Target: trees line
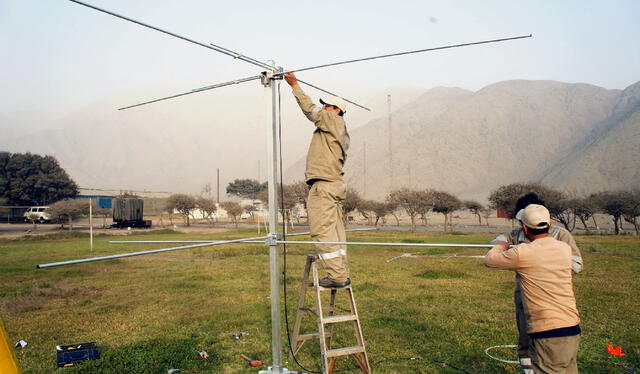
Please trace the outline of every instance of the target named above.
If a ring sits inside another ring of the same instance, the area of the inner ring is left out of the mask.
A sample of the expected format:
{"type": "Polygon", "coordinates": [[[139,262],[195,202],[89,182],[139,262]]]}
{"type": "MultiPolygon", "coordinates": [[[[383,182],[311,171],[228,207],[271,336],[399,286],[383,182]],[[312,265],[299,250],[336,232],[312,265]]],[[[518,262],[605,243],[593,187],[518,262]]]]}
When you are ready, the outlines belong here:
{"type": "MultiPolygon", "coordinates": [[[[356,189],[348,188],[346,199],[343,203],[343,211],[345,219],[353,212],[358,212],[372,224],[378,225],[381,219],[384,223],[388,216],[393,216],[399,225],[398,211],[406,213],[411,220],[411,230],[415,231],[417,219],[427,224],[427,213],[432,212],[443,214],[445,219],[444,230],[451,230],[451,213],[464,209],[468,210],[478,217],[478,222],[482,225],[482,217],[488,218],[492,209],[501,209],[509,218],[513,218],[516,199],[527,193],[535,192],[544,200],[554,219],[564,225],[566,229],[573,231],[578,222],[589,232],[588,220],[593,221],[595,228],[599,230],[594,214],[601,213],[610,215],[616,235],[620,233],[623,220],[633,225],[637,235],[640,231],[640,190],[614,191],[605,191],[583,196],[564,192],[535,183],[515,183],[499,187],[490,194],[488,207],[474,200],[463,201],[453,194],[442,190],[400,188],[390,192],[383,201],[363,199],[356,189]]],[[[88,205],[63,200],[77,196],[79,188],[53,156],[0,152],[0,207],[7,205],[51,205],[50,215],[70,222],[85,211],[88,205]]],[[[174,194],[168,198],[165,208],[170,213],[177,211],[184,216],[188,225],[194,209],[200,209],[205,217],[212,222],[217,209],[216,203],[211,199],[203,196],[195,197],[183,194],[174,194]]],[[[283,219],[288,219],[289,212],[299,203],[305,208],[308,190],[304,181],[278,186],[277,193],[282,209],[283,219]]],[[[252,179],[236,179],[226,187],[227,194],[253,200],[267,201],[267,185],[252,179]]],[[[243,211],[252,212],[256,207],[241,207],[237,202],[227,201],[220,204],[236,224],[243,211]]],[[[108,213],[96,207],[95,211],[102,216],[108,213]]],[[[208,184],[202,193],[210,192],[211,188],[208,184]]]]}
{"type": "MultiPolygon", "coordinates": [[[[518,198],[532,191],[539,195],[549,209],[553,219],[560,223],[569,231],[573,231],[579,221],[586,232],[590,232],[588,223],[591,219],[597,231],[599,228],[594,216],[597,212],[611,216],[616,235],[620,233],[622,220],[632,224],[637,235],[640,234],[640,190],[616,191],[604,191],[584,196],[560,191],[537,183],[514,183],[499,187],[488,196],[489,206],[474,200],[462,200],[450,192],[433,189],[412,189],[404,187],[391,191],[383,201],[372,200],[362,198],[358,191],[349,186],[343,206],[343,213],[346,220],[352,212],[358,212],[373,225],[378,225],[381,219],[384,223],[388,216],[393,216],[399,225],[398,213],[403,212],[410,218],[411,230],[415,231],[418,218],[426,225],[428,212],[444,214],[444,231],[451,230],[451,213],[462,210],[468,210],[478,218],[478,223],[482,225],[482,216],[487,220],[492,211],[499,209],[505,213],[507,218],[513,219],[516,213],[514,209],[518,198]]],[[[283,216],[300,203],[306,210],[307,186],[302,180],[277,189],[279,204],[284,207],[283,216]]],[[[267,201],[267,185],[251,179],[237,179],[228,185],[226,193],[240,197],[255,200],[267,201]]],[[[197,201],[192,207],[198,207],[197,201]]]]}

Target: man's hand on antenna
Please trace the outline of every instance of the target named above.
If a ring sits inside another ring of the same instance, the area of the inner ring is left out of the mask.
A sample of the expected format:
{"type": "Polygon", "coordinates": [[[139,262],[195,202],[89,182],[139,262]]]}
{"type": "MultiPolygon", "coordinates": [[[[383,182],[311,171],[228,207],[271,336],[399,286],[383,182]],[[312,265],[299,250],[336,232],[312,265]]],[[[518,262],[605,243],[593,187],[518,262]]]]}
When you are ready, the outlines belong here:
{"type": "Polygon", "coordinates": [[[295,74],[290,72],[291,73],[285,73],[284,76],[285,81],[293,88],[299,85],[296,77],[295,74]]]}

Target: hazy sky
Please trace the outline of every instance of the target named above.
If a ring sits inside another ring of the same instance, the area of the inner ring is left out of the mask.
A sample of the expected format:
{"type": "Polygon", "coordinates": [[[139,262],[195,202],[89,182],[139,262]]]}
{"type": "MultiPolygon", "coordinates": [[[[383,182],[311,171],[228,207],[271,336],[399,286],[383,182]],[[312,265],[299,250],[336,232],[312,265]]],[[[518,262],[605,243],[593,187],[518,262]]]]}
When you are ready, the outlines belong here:
{"type": "MultiPolygon", "coordinates": [[[[442,85],[476,90],[494,82],[511,79],[534,79],[589,83],[608,88],[622,89],[640,79],[640,1],[383,1],[278,1],[271,7],[265,1],[157,0],[86,0],[92,4],[203,42],[211,42],[261,60],[273,59],[285,68],[295,68],[360,57],[488,39],[533,34],[530,39],[373,61],[303,73],[300,77],[355,100],[366,99],[368,93],[397,85],[407,85],[426,89],[442,85]]],[[[0,0],[0,43],[3,53],[0,63],[0,114],[37,109],[73,110],[108,96],[121,106],[258,73],[257,67],[64,0],[0,0]]]]}

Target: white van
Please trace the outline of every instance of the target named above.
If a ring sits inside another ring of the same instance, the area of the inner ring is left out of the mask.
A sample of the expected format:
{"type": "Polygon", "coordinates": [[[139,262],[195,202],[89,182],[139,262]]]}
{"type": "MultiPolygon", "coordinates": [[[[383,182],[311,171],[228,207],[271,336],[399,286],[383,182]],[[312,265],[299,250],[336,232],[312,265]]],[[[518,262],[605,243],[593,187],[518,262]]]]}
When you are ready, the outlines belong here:
{"type": "Polygon", "coordinates": [[[24,215],[24,221],[28,223],[32,222],[33,217],[35,217],[35,220],[41,223],[49,222],[51,221],[51,217],[47,211],[50,208],[47,206],[38,206],[36,207],[32,207],[28,208],[24,215]]]}

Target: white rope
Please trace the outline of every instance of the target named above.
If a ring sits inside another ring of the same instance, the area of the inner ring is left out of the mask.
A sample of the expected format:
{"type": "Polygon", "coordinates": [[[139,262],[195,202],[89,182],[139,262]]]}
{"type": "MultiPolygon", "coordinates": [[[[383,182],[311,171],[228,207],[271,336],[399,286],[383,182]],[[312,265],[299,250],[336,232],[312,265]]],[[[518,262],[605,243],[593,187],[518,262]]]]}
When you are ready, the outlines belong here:
{"type": "Polygon", "coordinates": [[[493,359],[504,363],[513,364],[520,364],[520,362],[515,360],[507,360],[496,357],[490,354],[489,351],[496,348],[517,348],[517,345],[497,345],[495,346],[489,347],[485,349],[485,354],[489,357],[493,359]]]}

